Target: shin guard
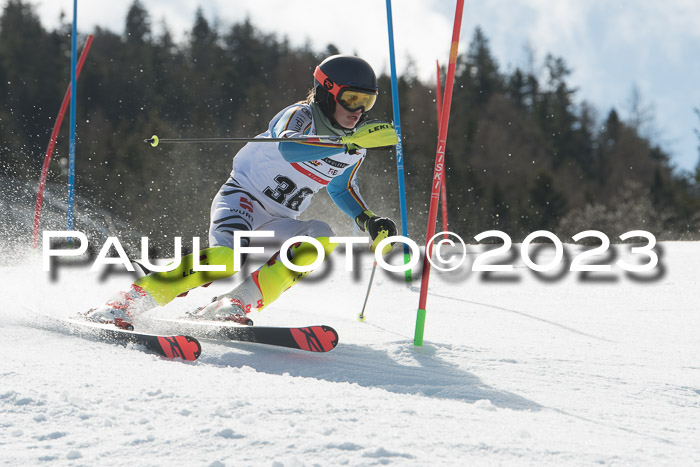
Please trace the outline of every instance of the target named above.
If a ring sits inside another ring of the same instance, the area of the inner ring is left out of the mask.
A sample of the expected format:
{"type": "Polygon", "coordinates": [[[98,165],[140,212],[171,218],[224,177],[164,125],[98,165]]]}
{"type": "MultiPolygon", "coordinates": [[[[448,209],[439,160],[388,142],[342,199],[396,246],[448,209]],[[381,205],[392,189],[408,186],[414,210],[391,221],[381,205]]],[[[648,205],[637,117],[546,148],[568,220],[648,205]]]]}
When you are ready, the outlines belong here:
{"type": "MultiPolygon", "coordinates": [[[[252,276],[262,295],[262,306],[258,307],[258,311],[272,303],[285,291],[311,272],[302,272],[294,271],[286,267],[279,258],[280,252],[278,251],[267,263],[254,272],[252,276]]],[[[309,266],[317,260],[318,252],[314,245],[304,242],[295,244],[287,250],[289,261],[298,266],[309,266]]],[[[323,247],[326,257],[337,247],[337,243],[330,243],[329,237],[316,237],[323,247]]]]}
{"type": "Polygon", "coordinates": [[[223,246],[215,246],[183,257],[179,266],[172,271],[152,273],[139,279],[134,283],[149,293],[161,306],[167,304],[179,295],[188,291],[216,280],[232,276],[236,272],[233,268],[233,250],[223,246]],[[222,265],[226,267],[225,271],[194,271],[194,254],[199,255],[199,265],[222,265]]]}

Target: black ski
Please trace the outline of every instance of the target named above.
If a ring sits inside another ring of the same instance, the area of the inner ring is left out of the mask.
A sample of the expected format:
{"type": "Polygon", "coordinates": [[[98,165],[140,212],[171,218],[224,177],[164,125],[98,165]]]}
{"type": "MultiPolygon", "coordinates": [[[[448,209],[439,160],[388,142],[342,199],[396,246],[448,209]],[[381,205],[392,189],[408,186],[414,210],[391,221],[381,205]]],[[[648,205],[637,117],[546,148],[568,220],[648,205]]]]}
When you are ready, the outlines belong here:
{"type": "Polygon", "coordinates": [[[193,361],[201,355],[201,346],[196,338],[185,335],[159,335],[123,330],[110,325],[106,325],[70,319],[64,322],[69,332],[74,335],[103,342],[124,345],[131,343],[143,346],[150,351],[154,352],[166,358],[193,361]]]}
{"type": "Polygon", "coordinates": [[[315,352],[328,352],[338,345],[338,334],[332,327],[322,325],[303,327],[271,327],[249,326],[231,326],[221,327],[217,334],[221,338],[225,339],[286,347],[315,352]]]}
{"type": "Polygon", "coordinates": [[[186,319],[175,320],[161,319],[155,319],[155,321],[178,327],[173,328],[187,333],[201,339],[227,340],[253,343],[284,347],[314,352],[328,352],[338,345],[338,334],[332,327],[324,325],[318,325],[302,327],[278,327],[234,325],[224,325],[209,321],[197,321],[186,319]]]}

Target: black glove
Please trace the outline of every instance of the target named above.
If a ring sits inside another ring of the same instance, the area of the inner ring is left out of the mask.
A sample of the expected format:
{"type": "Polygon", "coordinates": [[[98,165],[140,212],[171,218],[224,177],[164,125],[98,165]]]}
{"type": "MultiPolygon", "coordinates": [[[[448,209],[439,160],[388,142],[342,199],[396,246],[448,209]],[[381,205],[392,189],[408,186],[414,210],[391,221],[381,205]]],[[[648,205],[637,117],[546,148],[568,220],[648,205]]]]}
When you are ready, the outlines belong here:
{"type": "MultiPolygon", "coordinates": [[[[362,231],[368,232],[373,241],[370,249],[373,253],[379,242],[386,238],[397,235],[397,228],[395,223],[390,218],[377,216],[371,211],[368,210],[356,217],[355,221],[362,231]]],[[[393,241],[391,244],[384,248],[383,255],[388,254],[391,250],[394,244],[393,241]]]]}

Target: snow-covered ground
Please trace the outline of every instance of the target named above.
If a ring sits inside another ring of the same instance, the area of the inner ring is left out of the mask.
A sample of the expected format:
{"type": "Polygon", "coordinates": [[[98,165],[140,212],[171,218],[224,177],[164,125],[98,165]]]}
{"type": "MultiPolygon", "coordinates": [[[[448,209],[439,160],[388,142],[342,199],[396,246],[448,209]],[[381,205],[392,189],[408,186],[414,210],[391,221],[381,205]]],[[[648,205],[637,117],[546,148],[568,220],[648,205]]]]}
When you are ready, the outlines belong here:
{"type": "MultiPolygon", "coordinates": [[[[57,331],[31,311],[64,317],[98,304],[133,280],[128,274],[92,274],[87,267],[60,267],[53,278],[41,269],[41,257],[27,254],[20,264],[0,266],[2,359],[0,366],[0,461],[8,465],[285,465],[674,465],[700,464],[700,334],[699,291],[700,243],[660,243],[660,265],[643,281],[616,270],[584,276],[571,272],[539,277],[519,261],[511,274],[470,273],[468,262],[455,273],[432,273],[424,345],[418,349],[412,345],[419,294],[403,285],[402,275],[378,271],[370,297],[365,324],[358,321],[371,266],[370,257],[362,257],[355,273],[346,272],[341,259],[288,292],[273,306],[254,316],[257,325],[329,324],[340,333],[340,345],[330,353],[318,354],[246,344],[203,342],[202,357],[195,363],[167,360],[139,350],[80,339],[57,331]]],[[[230,287],[229,280],[183,297],[154,313],[175,317],[230,287]]]]}

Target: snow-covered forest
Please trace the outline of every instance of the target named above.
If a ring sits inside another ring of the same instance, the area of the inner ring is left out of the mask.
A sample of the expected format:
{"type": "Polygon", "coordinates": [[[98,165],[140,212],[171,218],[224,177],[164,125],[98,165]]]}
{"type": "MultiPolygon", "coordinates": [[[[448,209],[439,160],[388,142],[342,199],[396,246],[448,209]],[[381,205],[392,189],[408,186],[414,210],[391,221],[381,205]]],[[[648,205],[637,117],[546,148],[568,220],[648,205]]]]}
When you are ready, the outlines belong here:
{"type": "MultiPolygon", "coordinates": [[[[206,233],[209,202],[226,178],[239,145],[204,145],[151,148],[142,141],[155,133],[163,137],[251,137],[265,130],[270,119],[282,108],[305,98],[313,83],[311,71],[324,58],[340,51],[332,44],[316,44],[314,48],[292,47],[287,39],[259,29],[250,21],[233,24],[215,23],[199,11],[184,42],[178,43],[152,18],[144,2],[134,1],[124,21],[124,34],[102,29],[79,31],[79,48],[91,33],[95,37],[79,81],[76,180],[78,191],[100,208],[129,223],[131,230],[117,232],[122,236],[147,234],[160,249],[168,251],[173,234],[188,238],[206,233]]],[[[638,96],[633,112],[613,107],[596,109],[568,80],[572,66],[566,58],[549,54],[529,68],[507,68],[495,59],[483,30],[464,31],[468,46],[459,52],[446,153],[448,211],[451,229],[468,238],[493,227],[521,240],[533,230],[548,229],[565,238],[591,227],[611,234],[644,227],[664,240],[697,239],[700,228],[700,190],[696,173],[675,173],[668,154],[646,134],[653,112],[638,96]]],[[[0,137],[0,173],[21,180],[37,180],[54,118],[69,78],[70,19],[54,31],[44,27],[26,0],[9,0],[0,15],[0,137]]],[[[398,71],[408,205],[408,230],[417,240],[424,236],[437,133],[436,84],[419,79],[409,66],[398,71]]],[[[371,151],[358,177],[362,194],[375,211],[400,219],[395,157],[392,151],[371,151]]],[[[383,74],[379,77],[380,97],[370,117],[393,121],[390,78],[383,74]]],[[[64,184],[68,132],[64,124],[48,179],[64,184]]],[[[348,223],[324,196],[307,215],[333,219],[336,224],[348,223]]]]}

